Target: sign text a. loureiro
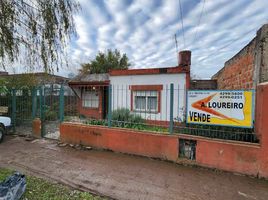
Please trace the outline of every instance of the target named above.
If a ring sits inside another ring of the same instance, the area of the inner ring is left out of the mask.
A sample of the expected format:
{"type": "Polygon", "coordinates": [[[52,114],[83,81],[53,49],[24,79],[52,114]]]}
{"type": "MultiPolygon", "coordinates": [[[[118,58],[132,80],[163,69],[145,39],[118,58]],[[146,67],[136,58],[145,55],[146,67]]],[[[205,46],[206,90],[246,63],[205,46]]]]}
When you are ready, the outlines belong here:
{"type": "Polygon", "coordinates": [[[231,126],[242,127],[252,127],[253,123],[253,90],[232,90],[228,91],[222,90],[211,90],[207,91],[199,90],[193,90],[187,92],[187,123],[203,124],[214,125],[231,126]]]}

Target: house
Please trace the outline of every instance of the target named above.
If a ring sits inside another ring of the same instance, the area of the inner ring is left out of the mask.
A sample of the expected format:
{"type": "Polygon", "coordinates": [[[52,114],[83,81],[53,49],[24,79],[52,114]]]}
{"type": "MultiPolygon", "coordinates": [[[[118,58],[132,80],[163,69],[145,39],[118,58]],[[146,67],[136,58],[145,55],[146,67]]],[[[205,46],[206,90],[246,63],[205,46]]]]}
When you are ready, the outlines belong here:
{"type": "Polygon", "coordinates": [[[73,79],[69,82],[69,86],[73,89],[74,93],[78,96],[79,100],[77,105],[79,109],[77,109],[80,114],[85,116],[88,117],[96,119],[105,119],[108,111],[108,87],[110,83],[109,76],[109,74],[80,74],[73,79]]]}
{"type": "Polygon", "coordinates": [[[190,85],[190,75],[191,55],[191,51],[183,51],[179,53],[179,61],[178,66],[163,68],[138,69],[118,70],[113,70],[106,74],[83,74],[78,76],[69,82],[69,85],[80,99],[78,111],[86,117],[97,119],[102,119],[106,118],[108,110],[108,87],[110,84],[112,93],[111,97],[112,111],[122,108],[130,109],[131,113],[136,114],[147,120],[148,122],[153,121],[165,122],[169,121],[170,99],[170,85],[174,83],[174,105],[173,109],[174,117],[177,121],[183,120],[186,101],[186,89],[188,89],[190,85]]]}

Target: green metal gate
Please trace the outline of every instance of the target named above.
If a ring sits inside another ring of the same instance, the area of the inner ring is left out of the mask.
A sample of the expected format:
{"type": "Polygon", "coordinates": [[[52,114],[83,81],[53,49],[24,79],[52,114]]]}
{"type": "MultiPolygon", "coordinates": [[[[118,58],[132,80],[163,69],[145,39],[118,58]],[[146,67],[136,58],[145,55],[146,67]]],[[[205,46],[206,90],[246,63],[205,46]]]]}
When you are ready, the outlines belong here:
{"type": "Polygon", "coordinates": [[[55,139],[59,139],[59,125],[64,119],[64,85],[44,85],[39,87],[34,88],[22,87],[18,89],[6,89],[0,91],[0,115],[10,117],[12,122],[12,128],[14,133],[24,135],[30,135],[32,131],[32,123],[33,119],[37,118],[41,118],[41,133],[42,137],[47,137],[55,139]]]}
{"type": "Polygon", "coordinates": [[[6,112],[2,112],[0,113],[2,116],[6,116],[11,118],[13,132],[17,132],[15,133],[20,134],[26,135],[31,134],[32,124],[32,120],[37,117],[39,117],[39,113],[37,108],[39,103],[37,96],[37,89],[35,88],[22,87],[18,89],[8,89],[6,88],[0,92],[0,106],[3,110],[1,111],[6,110],[6,112]]]}
{"type": "Polygon", "coordinates": [[[40,105],[40,117],[42,126],[41,127],[41,131],[42,137],[43,137],[54,139],[58,139],[59,137],[59,127],[60,123],[64,120],[64,87],[62,84],[61,86],[57,85],[45,85],[41,87],[40,87],[39,91],[40,105]]]}

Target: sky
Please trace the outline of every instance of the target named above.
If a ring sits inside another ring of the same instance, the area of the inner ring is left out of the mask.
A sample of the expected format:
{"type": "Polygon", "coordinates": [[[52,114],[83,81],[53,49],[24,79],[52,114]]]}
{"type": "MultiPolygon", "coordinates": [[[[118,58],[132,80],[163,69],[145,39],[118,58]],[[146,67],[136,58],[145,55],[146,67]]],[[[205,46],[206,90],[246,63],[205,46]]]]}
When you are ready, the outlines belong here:
{"type": "Polygon", "coordinates": [[[69,68],[63,67],[58,74],[65,75],[71,72],[76,73],[81,63],[86,63],[93,59],[99,51],[103,51],[116,48],[129,57],[132,68],[145,68],[168,67],[176,66],[178,62],[174,36],[176,33],[178,47],[178,51],[185,50],[192,50],[192,59],[191,72],[196,78],[208,79],[224,66],[224,62],[231,58],[234,55],[254,38],[258,29],[264,24],[268,22],[268,0],[154,0],[79,0],[82,9],[80,13],[74,16],[77,30],[77,35],[73,37],[68,47],[69,57],[69,68]]]}

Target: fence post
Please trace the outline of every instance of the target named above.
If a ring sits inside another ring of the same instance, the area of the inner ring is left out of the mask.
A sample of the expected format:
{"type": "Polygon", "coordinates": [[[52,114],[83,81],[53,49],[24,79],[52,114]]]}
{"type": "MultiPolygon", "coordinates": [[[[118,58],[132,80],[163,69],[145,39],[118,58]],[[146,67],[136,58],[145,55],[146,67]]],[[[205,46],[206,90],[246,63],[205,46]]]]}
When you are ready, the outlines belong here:
{"type": "Polygon", "coordinates": [[[36,88],[33,88],[31,92],[32,98],[32,118],[33,120],[36,116],[37,100],[36,98],[37,94],[36,96],[37,93],[36,88]]]}
{"type": "Polygon", "coordinates": [[[44,135],[45,130],[44,127],[45,129],[44,124],[44,116],[45,118],[44,113],[44,101],[43,96],[44,88],[42,85],[39,89],[40,99],[40,112],[41,128],[41,137],[45,136],[44,135]]]}
{"type": "Polygon", "coordinates": [[[13,132],[17,131],[16,130],[16,90],[14,89],[12,89],[12,112],[11,116],[12,120],[12,124],[13,132]]]}
{"type": "Polygon", "coordinates": [[[64,121],[64,85],[61,85],[60,94],[60,111],[59,109],[60,114],[60,118],[59,118],[61,123],[62,122],[64,121]]]}
{"type": "Polygon", "coordinates": [[[112,118],[111,114],[112,116],[112,87],[113,86],[109,85],[108,90],[108,127],[111,127],[111,122],[112,118]]]}
{"type": "Polygon", "coordinates": [[[169,129],[169,133],[172,134],[173,134],[173,114],[174,98],[174,85],[172,82],[170,85],[170,116],[169,129]]]}

